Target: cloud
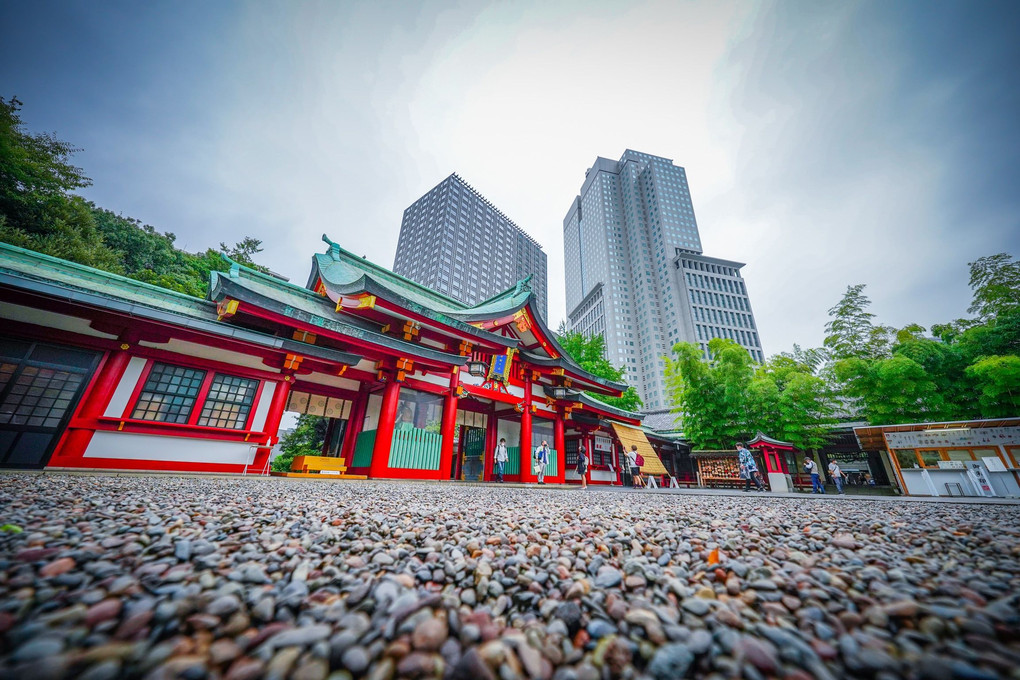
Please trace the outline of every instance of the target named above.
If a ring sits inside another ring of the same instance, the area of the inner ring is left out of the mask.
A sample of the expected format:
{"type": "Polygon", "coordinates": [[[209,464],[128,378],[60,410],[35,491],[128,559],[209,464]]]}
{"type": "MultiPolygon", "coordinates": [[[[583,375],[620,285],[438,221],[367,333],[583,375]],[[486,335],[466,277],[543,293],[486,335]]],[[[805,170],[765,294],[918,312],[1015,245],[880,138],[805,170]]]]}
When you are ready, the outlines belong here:
{"type": "MultiPolygon", "coordinates": [[[[723,80],[731,86],[719,95],[729,113],[717,122],[719,129],[733,131],[727,154],[736,160],[730,185],[717,187],[700,204],[699,216],[706,250],[730,249],[727,255],[749,263],[744,271],[767,351],[787,350],[792,344],[819,345],[827,307],[834,305],[848,284],[866,283],[880,322],[898,325],[916,321],[928,326],[962,315],[969,300],[965,262],[1018,244],[1004,232],[1001,197],[987,206],[960,176],[967,166],[960,152],[975,135],[975,130],[940,112],[973,94],[974,83],[937,67],[917,69],[917,43],[930,47],[911,22],[898,23],[869,5],[780,5],[770,6],[753,20],[726,59],[723,80]]],[[[981,61],[981,56],[967,53],[960,58],[981,61]]]]}

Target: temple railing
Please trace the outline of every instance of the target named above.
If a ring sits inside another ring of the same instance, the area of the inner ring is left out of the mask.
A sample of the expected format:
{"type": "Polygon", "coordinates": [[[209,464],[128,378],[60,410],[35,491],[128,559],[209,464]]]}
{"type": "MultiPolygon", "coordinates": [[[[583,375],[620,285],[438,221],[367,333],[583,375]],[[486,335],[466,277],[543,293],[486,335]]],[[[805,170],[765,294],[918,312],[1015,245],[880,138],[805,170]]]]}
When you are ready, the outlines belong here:
{"type": "MultiPolygon", "coordinates": [[[[417,428],[399,428],[394,430],[393,438],[388,459],[388,467],[395,469],[438,470],[442,438],[440,434],[417,428]]],[[[367,467],[371,465],[378,430],[363,431],[357,436],[352,467],[367,467]]]]}
{"type": "Polygon", "coordinates": [[[417,428],[395,429],[388,463],[390,468],[395,468],[425,470],[439,470],[441,444],[442,438],[440,434],[417,428]]]}
{"type": "MultiPolygon", "coordinates": [[[[509,459],[505,465],[504,474],[511,475],[519,475],[521,458],[519,445],[514,447],[507,447],[507,454],[509,459]]],[[[555,476],[557,472],[557,459],[558,453],[555,449],[549,448],[549,461],[545,470],[545,475],[550,476],[555,476]]],[[[529,456],[529,465],[533,466],[533,459],[534,451],[532,450],[529,456]]]]}

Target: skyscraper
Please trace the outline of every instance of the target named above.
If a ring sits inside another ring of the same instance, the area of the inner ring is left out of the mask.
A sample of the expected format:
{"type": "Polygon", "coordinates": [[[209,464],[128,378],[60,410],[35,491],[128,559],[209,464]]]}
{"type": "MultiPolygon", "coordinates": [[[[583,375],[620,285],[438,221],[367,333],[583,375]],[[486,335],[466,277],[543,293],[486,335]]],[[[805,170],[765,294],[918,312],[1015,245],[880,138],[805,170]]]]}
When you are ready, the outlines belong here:
{"type": "Polygon", "coordinates": [[[764,360],[745,285],[740,275],[741,263],[704,256],[684,169],[668,159],[628,150],[616,161],[599,157],[586,174],[581,190],[563,220],[568,328],[587,335],[603,334],[609,361],[627,367],[627,382],[636,388],[648,410],[667,407],[663,358],[679,340],[698,343],[706,354],[708,341],[714,337],[730,337],[746,348],[756,361],[764,360]]]}
{"type": "Polygon", "coordinates": [[[547,320],[547,258],[540,245],[497,208],[456,174],[452,174],[404,210],[393,269],[394,272],[468,304],[481,302],[512,286],[518,281],[532,274],[531,287],[536,296],[538,312],[547,320]]]}

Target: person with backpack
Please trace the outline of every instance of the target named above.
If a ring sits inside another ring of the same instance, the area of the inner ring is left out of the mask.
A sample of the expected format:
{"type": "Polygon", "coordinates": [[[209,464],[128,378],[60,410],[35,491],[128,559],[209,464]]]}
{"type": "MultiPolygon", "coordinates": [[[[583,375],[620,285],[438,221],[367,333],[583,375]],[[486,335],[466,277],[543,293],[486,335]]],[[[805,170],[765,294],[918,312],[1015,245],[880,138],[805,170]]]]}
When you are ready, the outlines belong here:
{"type": "Polygon", "coordinates": [[[633,486],[637,488],[645,485],[640,472],[641,467],[644,461],[642,456],[637,452],[637,445],[633,444],[631,446],[631,450],[628,454],[628,458],[631,468],[631,474],[633,481],[633,486]]]}
{"type": "Polygon", "coordinates": [[[582,489],[587,489],[587,472],[589,465],[586,450],[583,444],[579,444],[577,452],[577,458],[576,471],[579,476],[581,481],[582,489]]]}
{"type": "Polygon", "coordinates": [[[540,446],[537,447],[533,456],[535,463],[534,468],[538,484],[545,484],[544,479],[546,467],[549,462],[549,450],[547,441],[543,440],[540,446]]]}

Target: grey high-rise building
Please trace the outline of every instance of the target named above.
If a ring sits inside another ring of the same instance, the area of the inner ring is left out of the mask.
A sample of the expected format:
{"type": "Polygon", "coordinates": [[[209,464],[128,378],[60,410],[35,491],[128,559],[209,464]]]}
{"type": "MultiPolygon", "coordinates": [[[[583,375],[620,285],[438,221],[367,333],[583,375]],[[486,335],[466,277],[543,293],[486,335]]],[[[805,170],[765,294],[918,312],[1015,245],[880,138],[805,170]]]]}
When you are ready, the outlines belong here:
{"type": "Polygon", "coordinates": [[[540,245],[497,208],[456,174],[452,174],[415,202],[404,211],[393,268],[394,272],[468,304],[477,304],[505,290],[530,275],[539,313],[547,320],[547,258],[540,245]]]}
{"type": "Polygon", "coordinates": [[[729,337],[745,347],[756,361],[764,360],[754,318],[740,270],[743,264],[704,255],[684,169],[668,159],[628,150],[618,161],[599,157],[586,174],[581,190],[563,220],[568,328],[586,335],[604,335],[608,360],[615,365],[625,365],[627,382],[636,388],[648,410],[667,407],[663,356],[669,355],[676,341],[699,343],[707,357],[707,343],[714,337],[729,337]]]}

